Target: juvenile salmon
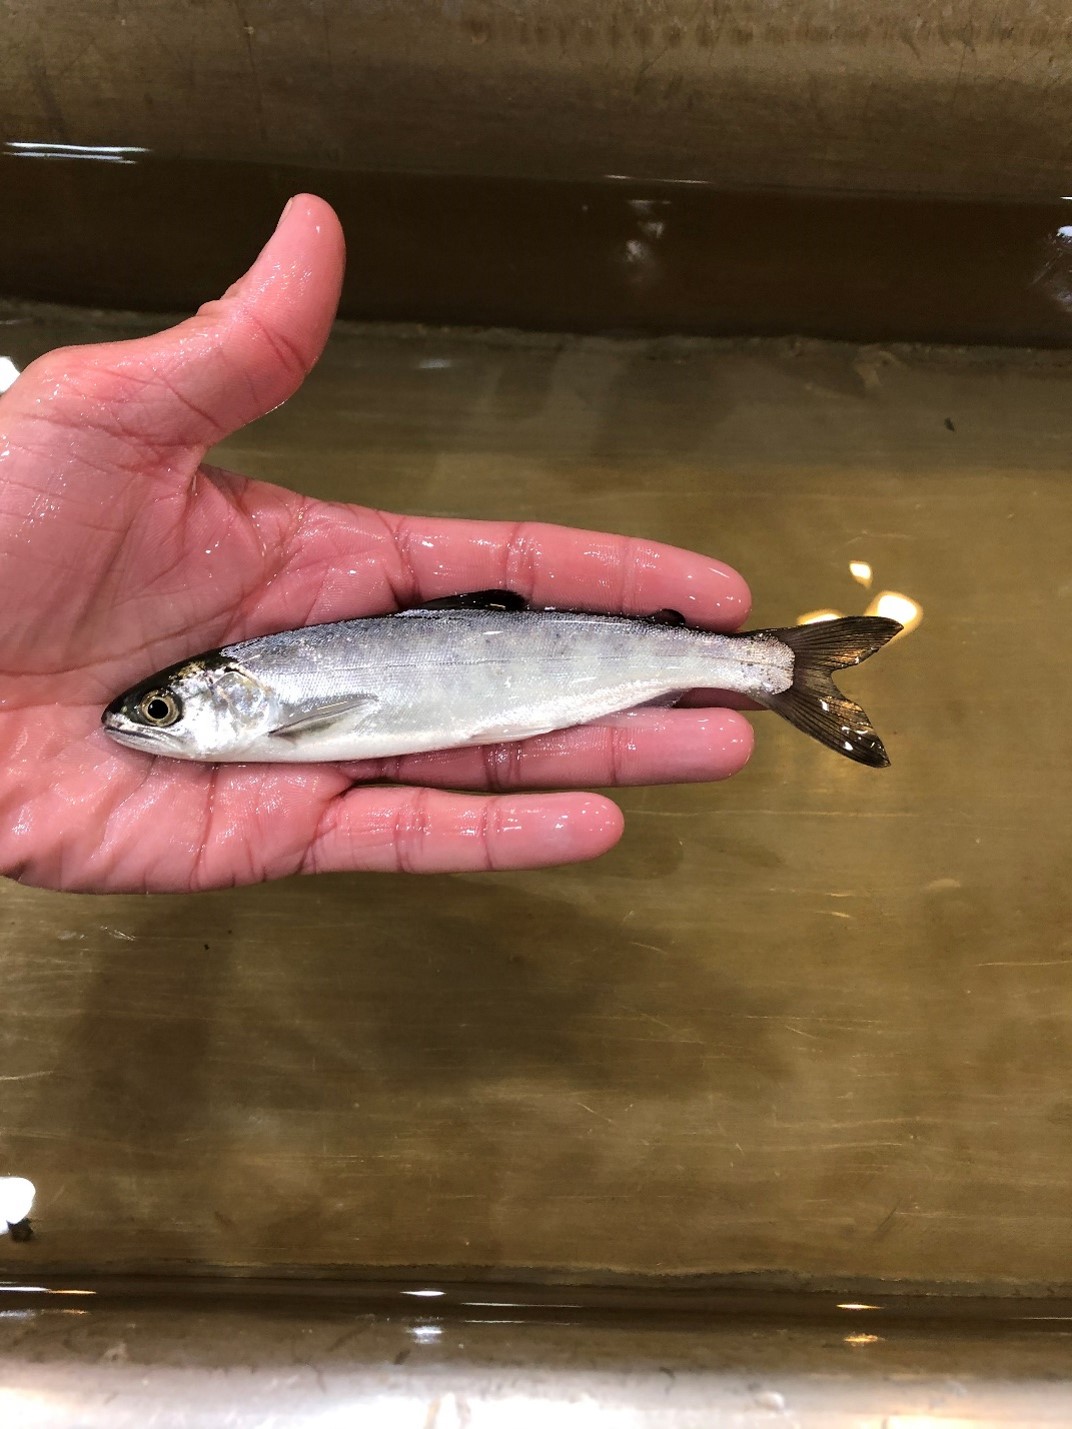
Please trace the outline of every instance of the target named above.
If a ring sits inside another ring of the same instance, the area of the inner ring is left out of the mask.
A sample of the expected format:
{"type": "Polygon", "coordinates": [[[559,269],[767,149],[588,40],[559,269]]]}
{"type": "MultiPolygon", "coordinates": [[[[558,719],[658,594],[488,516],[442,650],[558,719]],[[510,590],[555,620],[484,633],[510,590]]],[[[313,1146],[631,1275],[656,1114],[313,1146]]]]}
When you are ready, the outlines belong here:
{"type": "Polygon", "coordinates": [[[694,687],[741,693],[774,710],[820,742],[858,762],[881,768],[890,760],[866,713],[834,687],[832,672],[861,663],[902,629],[898,622],[880,617],[849,617],[784,629],[722,634],[693,629],[672,611],[644,618],[531,609],[510,592],[482,592],[384,616],[352,619],[260,637],[194,657],[161,672],[117,697],[104,711],[101,722],[114,740],[155,755],[210,762],[350,761],[522,739],[583,724],[644,704],[669,704],[694,687]]]}

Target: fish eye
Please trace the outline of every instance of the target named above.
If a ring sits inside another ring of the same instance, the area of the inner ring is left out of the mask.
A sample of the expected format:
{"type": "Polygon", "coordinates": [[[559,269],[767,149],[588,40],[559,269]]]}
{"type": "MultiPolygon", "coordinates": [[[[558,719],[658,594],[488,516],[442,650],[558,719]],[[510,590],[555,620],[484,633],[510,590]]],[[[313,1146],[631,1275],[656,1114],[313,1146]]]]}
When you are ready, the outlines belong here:
{"type": "Polygon", "coordinates": [[[172,695],[165,691],[154,691],[144,697],[138,705],[138,712],[146,722],[159,727],[171,726],[180,718],[182,711],[181,703],[172,695]]]}

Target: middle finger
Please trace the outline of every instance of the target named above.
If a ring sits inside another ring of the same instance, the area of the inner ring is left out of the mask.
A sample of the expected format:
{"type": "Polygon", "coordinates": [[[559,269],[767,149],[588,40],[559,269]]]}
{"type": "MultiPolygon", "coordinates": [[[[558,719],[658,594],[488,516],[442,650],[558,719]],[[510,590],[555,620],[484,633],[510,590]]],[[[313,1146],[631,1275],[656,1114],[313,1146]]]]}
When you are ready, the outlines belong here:
{"type": "Polygon", "coordinates": [[[601,787],[719,781],[741,770],[754,747],[752,727],[742,714],[728,709],[646,709],[632,710],[594,723],[517,742],[408,755],[393,759],[347,764],[342,771],[355,782],[382,780],[420,786],[483,790],[601,787]]]}

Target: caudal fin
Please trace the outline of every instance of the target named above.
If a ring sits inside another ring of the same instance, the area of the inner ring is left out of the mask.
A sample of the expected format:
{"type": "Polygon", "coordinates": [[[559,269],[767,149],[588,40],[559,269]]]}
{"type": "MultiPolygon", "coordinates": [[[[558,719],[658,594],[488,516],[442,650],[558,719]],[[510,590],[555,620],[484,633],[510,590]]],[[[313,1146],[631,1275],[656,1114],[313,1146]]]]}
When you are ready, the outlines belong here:
{"type": "Polygon", "coordinates": [[[875,767],[886,767],[890,762],[882,742],[862,707],[845,697],[833,682],[832,671],[861,664],[904,628],[896,621],[884,617],[858,616],[822,621],[768,632],[794,651],[793,684],[783,693],[763,697],[763,702],[804,732],[851,759],[875,767]]]}

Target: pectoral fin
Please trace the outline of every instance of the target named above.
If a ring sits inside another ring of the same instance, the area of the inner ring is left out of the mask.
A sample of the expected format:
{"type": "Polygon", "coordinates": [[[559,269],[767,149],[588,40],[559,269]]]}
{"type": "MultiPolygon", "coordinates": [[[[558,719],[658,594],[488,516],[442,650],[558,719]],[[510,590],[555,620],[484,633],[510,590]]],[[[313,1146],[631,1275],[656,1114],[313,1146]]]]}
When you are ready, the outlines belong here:
{"type": "Polygon", "coordinates": [[[371,695],[358,695],[329,704],[321,704],[313,708],[298,708],[270,732],[270,737],[290,741],[316,734],[349,732],[364,723],[380,703],[378,697],[371,695]]]}

